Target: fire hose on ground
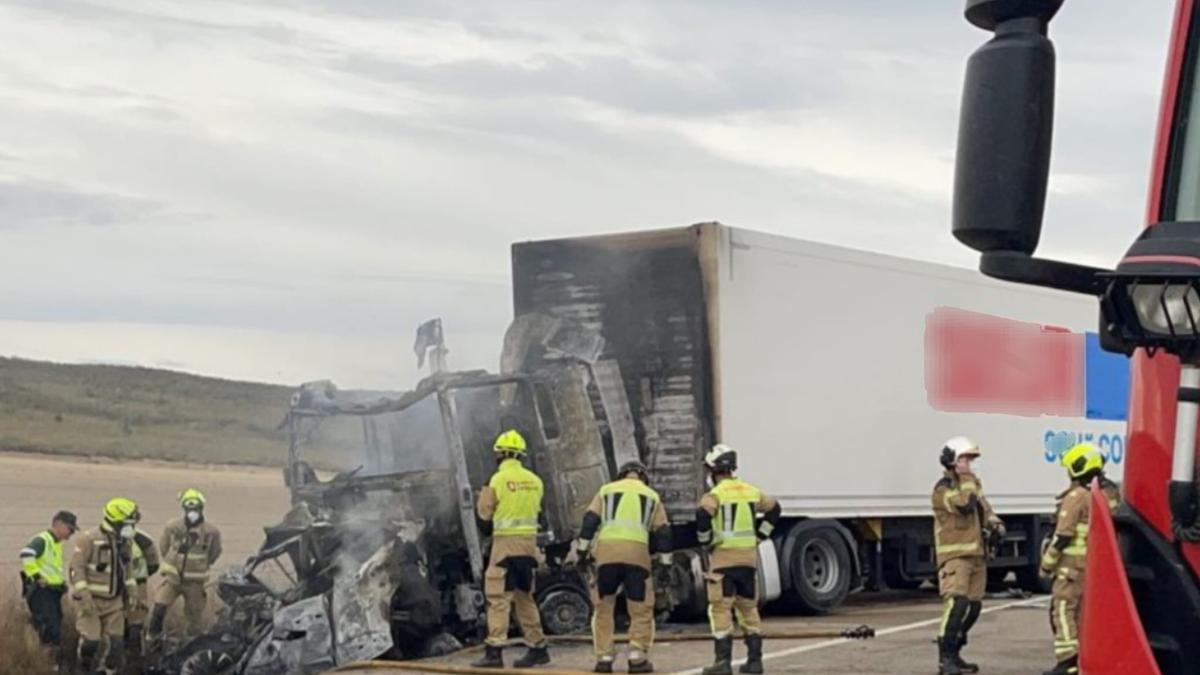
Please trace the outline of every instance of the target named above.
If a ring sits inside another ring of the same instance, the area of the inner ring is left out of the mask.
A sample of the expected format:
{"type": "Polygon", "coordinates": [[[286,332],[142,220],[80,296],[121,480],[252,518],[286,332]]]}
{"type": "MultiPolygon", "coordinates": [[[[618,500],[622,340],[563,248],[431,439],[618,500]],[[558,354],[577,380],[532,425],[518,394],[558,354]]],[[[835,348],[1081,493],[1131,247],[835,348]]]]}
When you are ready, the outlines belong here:
{"type": "MultiPolygon", "coordinates": [[[[480,668],[436,662],[420,661],[364,661],[338,667],[335,672],[352,672],[358,670],[391,669],[404,671],[446,673],[454,675],[490,675],[495,673],[495,669],[480,668]]],[[[865,624],[859,627],[838,630],[832,629],[806,629],[763,631],[764,640],[849,639],[870,639],[875,637],[875,629],[865,624]]],[[[690,632],[686,633],[660,634],[655,637],[655,643],[711,641],[711,634],[690,632]]],[[[591,635],[569,635],[547,636],[547,640],[552,644],[589,644],[593,641],[591,635]]],[[[541,675],[562,675],[573,674],[580,671],[539,668],[533,669],[519,669],[507,668],[506,671],[537,673],[541,675]]],[[[630,640],[627,634],[613,636],[616,643],[626,643],[630,640]]],[[[504,647],[521,645],[521,640],[509,640],[504,647]]],[[[470,651],[475,648],[469,648],[458,652],[470,651]]]]}

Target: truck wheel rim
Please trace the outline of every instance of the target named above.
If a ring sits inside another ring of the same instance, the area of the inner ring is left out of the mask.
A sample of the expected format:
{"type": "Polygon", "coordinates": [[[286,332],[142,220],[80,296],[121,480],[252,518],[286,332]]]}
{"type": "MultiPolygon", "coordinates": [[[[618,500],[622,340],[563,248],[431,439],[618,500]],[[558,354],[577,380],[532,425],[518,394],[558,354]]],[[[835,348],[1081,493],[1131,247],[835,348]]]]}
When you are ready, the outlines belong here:
{"type": "Polygon", "coordinates": [[[826,594],[832,592],[838,584],[841,572],[835,551],[829,543],[819,539],[815,539],[806,543],[801,552],[801,569],[803,580],[811,590],[821,594],[826,594]]]}

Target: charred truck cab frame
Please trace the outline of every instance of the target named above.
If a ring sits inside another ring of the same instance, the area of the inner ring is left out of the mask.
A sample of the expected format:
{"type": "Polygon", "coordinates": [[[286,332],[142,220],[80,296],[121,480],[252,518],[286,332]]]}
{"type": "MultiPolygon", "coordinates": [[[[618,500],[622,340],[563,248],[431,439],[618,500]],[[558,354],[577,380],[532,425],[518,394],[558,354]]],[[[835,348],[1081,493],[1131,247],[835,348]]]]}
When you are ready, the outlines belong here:
{"type": "MultiPolygon", "coordinates": [[[[540,539],[548,563],[541,567],[537,594],[547,630],[553,634],[586,631],[590,610],[586,583],[579,571],[561,565],[592,496],[613,474],[612,460],[634,446],[628,434],[629,406],[622,396],[597,389],[597,382],[616,375],[597,358],[603,343],[595,333],[571,321],[532,316],[513,323],[506,337],[502,374],[437,372],[424,380],[413,391],[394,396],[337,391],[329,382],[308,383],[295,394],[284,423],[290,438],[286,478],[294,505],[327,516],[336,531],[352,531],[367,526],[387,530],[414,550],[443,612],[439,626],[465,643],[480,640],[484,626],[483,571],[488,547],[477,529],[474,501],[496,466],[491,444],[502,429],[517,428],[529,443],[529,467],[543,477],[546,490],[540,539]],[[357,420],[362,430],[342,446],[352,451],[359,467],[322,482],[305,455],[310,446],[318,444],[323,427],[336,419],[357,420]]],[[[393,612],[393,633],[405,632],[404,616],[393,612]]]]}

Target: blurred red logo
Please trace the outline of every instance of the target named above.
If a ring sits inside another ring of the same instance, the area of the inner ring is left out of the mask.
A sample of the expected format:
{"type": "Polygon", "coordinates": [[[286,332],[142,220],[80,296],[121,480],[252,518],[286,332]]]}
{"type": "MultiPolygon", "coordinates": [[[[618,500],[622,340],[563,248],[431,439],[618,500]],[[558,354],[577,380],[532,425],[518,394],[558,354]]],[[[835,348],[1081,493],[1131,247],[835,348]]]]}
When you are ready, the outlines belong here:
{"type": "Polygon", "coordinates": [[[1084,336],[1062,328],[1002,318],[949,307],[939,307],[927,316],[925,330],[925,385],[928,403],[935,409],[950,412],[1000,413],[1027,416],[1081,416],[1084,406],[1084,336]]]}

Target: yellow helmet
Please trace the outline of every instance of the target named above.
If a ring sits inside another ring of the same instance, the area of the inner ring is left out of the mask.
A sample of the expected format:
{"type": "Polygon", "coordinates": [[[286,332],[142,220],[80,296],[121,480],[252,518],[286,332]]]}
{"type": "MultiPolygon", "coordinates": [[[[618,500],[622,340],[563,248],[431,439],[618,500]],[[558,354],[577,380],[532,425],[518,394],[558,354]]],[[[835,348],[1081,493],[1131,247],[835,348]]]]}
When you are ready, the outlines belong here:
{"type": "Polygon", "coordinates": [[[1104,465],[1104,460],[1101,454],[1093,444],[1084,442],[1077,444],[1062,455],[1062,463],[1067,470],[1070,478],[1079,478],[1093,471],[1102,469],[1104,465]]]}
{"type": "Polygon", "coordinates": [[[198,490],[193,488],[189,488],[182,491],[178,494],[178,499],[181,506],[186,509],[191,508],[203,508],[206,503],[205,496],[198,490]]]}
{"type": "Polygon", "coordinates": [[[511,429],[504,432],[498,436],[494,444],[494,451],[498,453],[509,453],[522,455],[526,453],[527,447],[526,441],[520,433],[511,429]]]}
{"type": "Polygon", "coordinates": [[[115,524],[122,524],[126,522],[137,522],[140,516],[136,503],[126,498],[119,497],[110,500],[106,505],[104,509],[104,519],[109,522],[115,524]]]}

